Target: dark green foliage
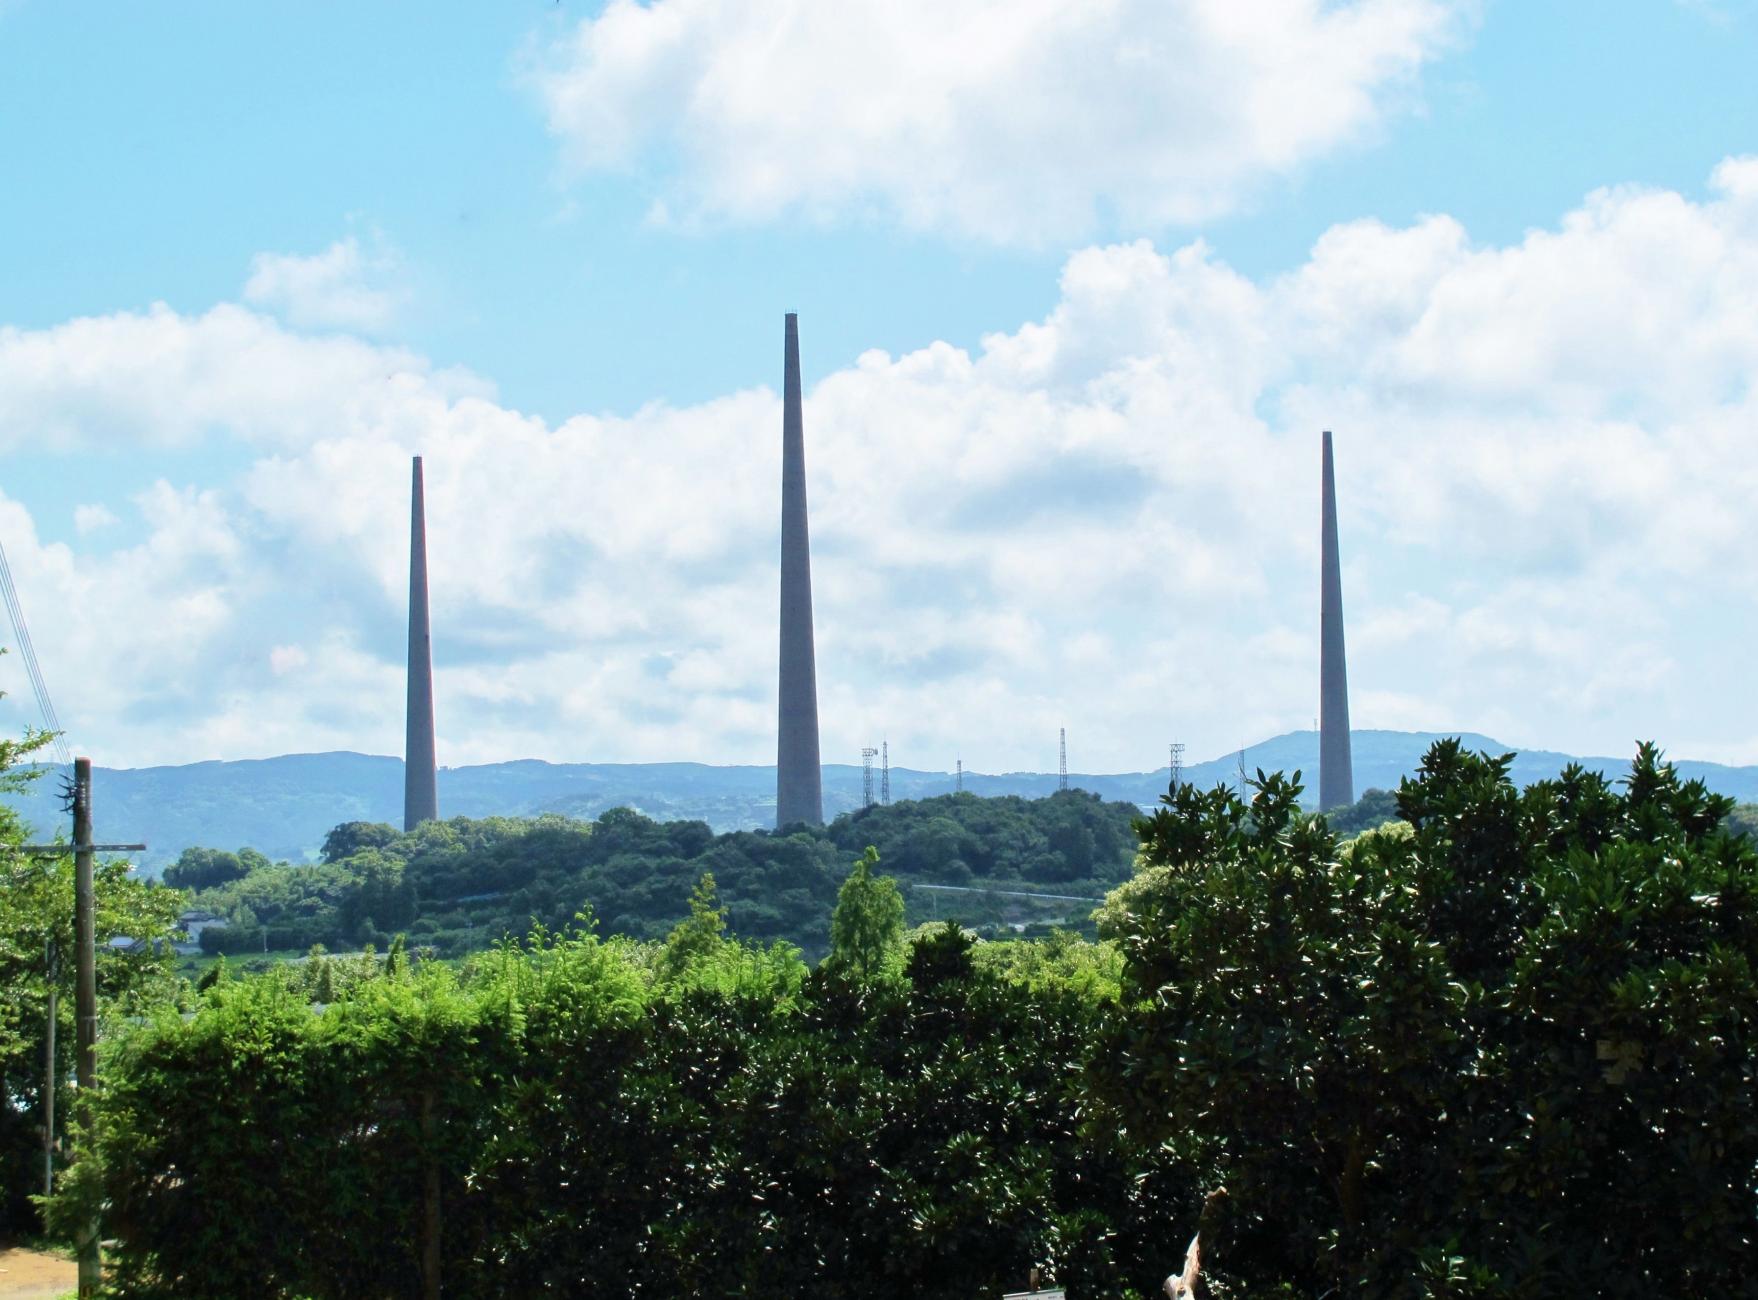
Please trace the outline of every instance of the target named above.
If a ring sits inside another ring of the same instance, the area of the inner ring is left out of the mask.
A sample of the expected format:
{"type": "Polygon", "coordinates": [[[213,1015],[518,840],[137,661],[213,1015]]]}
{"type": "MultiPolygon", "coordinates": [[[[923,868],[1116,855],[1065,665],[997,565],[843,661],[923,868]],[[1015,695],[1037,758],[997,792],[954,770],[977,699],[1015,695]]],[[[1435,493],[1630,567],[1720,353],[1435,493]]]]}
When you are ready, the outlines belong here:
{"type": "MultiPolygon", "coordinates": [[[[163,877],[166,884],[174,888],[193,890],[202,890],[225,884],[248,875],[252,867],[246,864],[242,854],[207,848],[190,848],[184,850],[177,861],[166,868],[163,877]]],[[[261,865],[269,865],[264,858],[261,865]]],[[[253,853],[247,849],[243,853],[253,853]]]]}
{"type": "MultiPolygon", "coordinates": [[[[436,1222],[447,1295],[992,1297],[1044,1264],[1076,1300],[1153,1293],[1200,1222],[1214,1296],[1495,1297],[1749,1295],[1757,1272],[1758,849],[1726,828],[1731,807],[1642,748],[1622,789],[1581,768],[1520,792],[1510,762],[1440,742],[1395,797],[1396,822],[1343,841],[1333,821],[1299,811],[1299,777],[1259,776],[1253,801],[1185,786],[1140,825],[1141,871],[1106,901],[1103,945],[1070,934],[988,943],[957,924],[856,927],[886,959],[805,966],[795,946],[726,937],[770,895],[726,888],[729,877],[818,899],[838,883],[871,904],[873,855],[844,878],[834,832],[719,837],[619,810],[594,822],[438,822],[314,869],[258,869],[212,893],[279,926],[332,913],[379,932],[413,884],[417,919],[386,960],[323,953],[240,979],[217,967],[188,1024],[171,1010],[108,1035],[100,1104],[104,1144],[63,1198],[105,1197],[121,1296],[399,1297],[420,1295],[424,1225],[436,1222]],[[652,937],[645,943],[557,926],[445,968],[425,949],[421,925],[473,884],[541,918],[597,889],[652,937]]],[[[957,807],[870,810],[863,819],[903,853],[948,843],[977,875],[958,820],[983,811],[957,807]]],[[[1079,862],[1094,801],[1057,796],[1008,861],[1079,862]]]]}
{"type": "Polygon", "coordinates": [[[1334,832],[1346,836],[1377,828],[1398,818],[1397,796],[1388,790],[1368,789],[1354,805],[1332,809],[1325,814],[1327,823],[1334,832]]]}
{"type": "MultiPolygon", "coordinates": [[[[74,865],[72,859],[13,858],[4,848],[22,842],[22,829],[9,811],[0,811],[0,1236],[40,1230],[39,1218],[27,1197],[42,1190],[42,1100],[50,983],[57,991],[57,1077],[61,1083],[58,1131],[65,1136],[75,1049],[74,865]],[[52,970],[47,960],[51,944],[58,958],[52,970]]],[[[164,1003],[177,995],[169,947],[184,896],[180,892],[135,880],[125,863],[100,860],[95,870],[98,1005],[105,1019],[164,1003]],[[119,935],[144,941],[137,951],[110,950],[105,941],[119,935]]],[[[0,742],[0,786],[16,774],[5,771],[5,742],[0,742]]]]}
{"type": "Polygon", "coordinates": [[[325,835],[321,850],[322,860],[326,863],[334,863],[366,850],[386,847],[397,839],[399,834],[394,827],[386,823],[373,823],[361,821],[349,821],[336,826],[325,835]]]}
{"type": "MultiPolygon", "coordinates": [[[[1109,1296],[1153,1284],[1164,1249],[1158,1223],[1195,1188],[1163,1159],[1134,1160],[1110,1131],[1082,1133],[1078,1067],[1105,1003],[1083,988],[1046,978],[1033,987],[987,970],[970,939],[953,928],[918,944],[908,979],[861,985],[806,971],[795,956],[706,936],[675,978],[655,979],[666,954],[576,932],[482,955],[460,977],[434,963],[351,977],[344,994],[318,1015],[295,968],[214,984],[190,1024],[168,1014],[113,1041],[106,1058],[104,1185],[118,1294],[135,1297],[417,1296],[426,1187],[438,1186],[445,1293],[460,1296],[606,1295],[871,1297],[897,1293],[960,1300],[1020,1287],[1033,1264],[1073,1270],[1071,1296],[1109,1296]]],[[[1083,969],[1079,941],[1063,940],[1060,967],[1083,969]]],[[[704,890],[694,917],[705,935],[715,908],[704,890]]]]}
{"type": "Polygon", "coordinates": [[[225,869],[195,900],[232,922],[201,936],[205,951],[239,953],[387,943],[399,931],[449,956],[480,950],[537,922],[557,930],[589,907],[610,933],[659,940],[687,910],[690,889],[704,872],[714,875],[729,931],[760,942],[787,942],[816,957],[826,950],[828,922],[850,859],[876,844],[916,920],[955,912],[962,920],[998,925],[1014,916],[1083,919],[1086,906],[1001,900],[979,893],[909,893],[912,882],[1097,896],[1130,874],[1135,808],[1071,790],[1042,800],[948,796],[878,807],[838,818],[827,828],[793,828],[789,833],[737,832],[717,836],[702,822],[660,823],[626,809],[611,809],[589,823],[556,816],[430,822],[405,835],[379,823],[346,822],[326,837],[323,866],[270,867],[260,854],[189,850],[172,872],[210,871],[214,863],[258,864],[246,873],[225,869]]]}
{"type": "Polygon", "coordinates": [[[1758,1260],[1752,1195],[1758,1164],[1753,1025],[1758,1014],[1758,854],[1719,828],[1731,803],[1677,777],[1644,745],[1621,792],[1578,767],[1520,793],[1507,777],[1509,762],[1440,742],[1396,798],[1403,822],[1340,847],[1326,821],[1297,812],[1297,783],[1261,775],[1249,810],[1227,791],[1183,791],[1143,825],[1145,872],[1108,903],[1103,928],[1123,946],[1125,1017],[1113,1026],[1093,1079],[1141,1142],[1165,1140],[1232,1193],[1235,1241],[1214,1255],[1220,1268],[1252,1283],[1356,1295],[1617,1296],[1749,1294],[1758,1260]]]}
{"type": "Polygon", "coordinates": [[[1036,801],[1015,796],[986,798],[967,793],[869,808],[837,818],[826,831],[842,853],[858,853],[871,844],[893,873],[951,884],[1018,880],[1042,886],[1086,882],[1113,884],[1126,877],[1136,848],[1132,825],[1137,809],[1081,790],[1067,790],[1036,801]]]}

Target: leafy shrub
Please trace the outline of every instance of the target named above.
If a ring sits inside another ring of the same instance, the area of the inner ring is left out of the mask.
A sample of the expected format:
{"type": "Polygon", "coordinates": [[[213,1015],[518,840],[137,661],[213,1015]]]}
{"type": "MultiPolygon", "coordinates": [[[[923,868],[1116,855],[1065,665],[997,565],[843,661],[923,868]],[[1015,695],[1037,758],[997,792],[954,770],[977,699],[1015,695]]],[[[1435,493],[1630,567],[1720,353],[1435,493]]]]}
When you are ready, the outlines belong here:
{"type": "Polygon", "coordinates": [[[1236,1221],[1219,1265],[1251,1283],[1366,1295],[1722,1295],[1751,1291],[1758,1136],[1753,1024],[1758,1022],[1758,854],[1719,828],[1731,803],[1677,777],[1644,745],[1621,792],[1578,767],[1520,793],[1508,779],[1508,762],[1439,742],[1396,798],[1403,827],[1340,844],[1322,819],[1298,813],[1298,780],[1260,774],[1250,808],[1226,791],[1181,790],[1144,825],[1144,873],[1109,900],[1102,927],[1123,949],[1125,1016],[1112,1026],[1094,1080],[1140,1143],[1164,1140],[1231,1192],[1236,1221]]]}

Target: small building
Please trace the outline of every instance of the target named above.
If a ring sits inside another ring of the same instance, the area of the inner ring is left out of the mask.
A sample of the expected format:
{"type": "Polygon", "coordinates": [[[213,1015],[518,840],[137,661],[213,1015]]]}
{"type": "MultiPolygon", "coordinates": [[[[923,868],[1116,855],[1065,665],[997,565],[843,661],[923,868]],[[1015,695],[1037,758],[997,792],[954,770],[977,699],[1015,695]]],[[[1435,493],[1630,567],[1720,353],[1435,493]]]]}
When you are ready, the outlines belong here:
{"type": "Polygon", "coordinates": [[[187,909],[178,916],[177,928],[186,933],[188,940],[174,944],[174,950],[180,955],[197,955],[202,952],[200,937],[204,930],[226,928],[229,924],[226,919],[205,909],[187,909]]]}

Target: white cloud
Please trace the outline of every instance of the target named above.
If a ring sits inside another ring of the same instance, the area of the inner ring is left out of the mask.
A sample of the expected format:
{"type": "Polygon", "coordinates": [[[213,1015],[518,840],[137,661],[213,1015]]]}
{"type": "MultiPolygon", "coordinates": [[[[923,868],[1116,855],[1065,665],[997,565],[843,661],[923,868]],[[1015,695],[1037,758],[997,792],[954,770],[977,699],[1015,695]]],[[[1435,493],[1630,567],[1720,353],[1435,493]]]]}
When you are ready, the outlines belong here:
{"type": "Polygon", "coordinates": [[[272,672],[279,676],[298,671],[309,664],[309,655],[302,647],[295,645],[276,645],[269,650],[269,663],[272,672]]]}
{"type": "Polygon", "coordinates": [[[400,259],[380,238],[366,251],[352,234],[311,255],[260,252],[253,260],[251,273],[242,293],[245,301],[272,311],[298,328],[351,330],[368,333],[379,333],[391,326],[404,295],[398,282],[400,259]]]}
{"type": "MultiPolygon", "coordinates": [[[[1480,247],[1444,216],[1402,230],[1361,222],[1330,230],[1296,271],[1266,282],[1239,275],[1199,242],[1165,253],[1144,242],[1084,250],[1068,259],[1053,311],[970,352],[939,342],[899,357],[871,351],[811,391],[806,412],[825,755],[835,762],[884,733],[900,765],[1047,768],[1063,724],[1077,769],[1147,768],[1179,737],[1195,759],[1310,721],[1315,693],[1318,429],[1336,428],[1357,725],[1477,729],[1515,743],[1619,754],[1643,735],[1749,759],[1754,693],[1738,627],[1758,623],[1755,429],[1758,425],[1758,191],[1732,161],[1705,202],[1657,191],[1609,190],[1511,247],[1480,247]]],[[[147,533],[136,546],[91,557],[39,542],[23,509],[0,500],[0,524],[50,677],[95,683],[61,707],[112,761],[162,761],[335,747],[398,752],[408,456],[425,455],[443,762],[515,757],[767,762],[772,752],[779,400],[769,388],[553,425],[498,405],[489,386],[358,339],[303,337],[242,308],[196,316],[153,310],[0,335],[0,391],[19,392],[27,418],[0,414],[0,445],[43,427],[68,449],[227,435],[258,447],[255,466],[224,488],[156,487],[139,500],[147,533]]]]}
{"type": "Polygon", "coordinates": [[[168,447],[193,444],[212,434],[259,444],[305,445],[320,436],[361,437],[417,428],[462,394],[492,395],[492,386],[461,371],[436,370],[420,355],[342,335],[304,336],[268,317],[228,303],[191,317],[157,303],[145,312],[78,318],[41,331],[0,325],[0,449],[99,448],[115,441],[168,447]]]}
{"type": "Polygon", "coordinates": [[[77,534],[84,536],[116,526],[120,522],[117,516],[107,507],[101,504],[89,503],[76,506],[74,514],[74,523],[77,534]]]}
{"type": "Polygon", "coordinates": [[[1258,186],[1371,133],[1408,99],[1419,71],[1455,41],[1477,7],[1473,0],[997,0],[654,0],[614,0],[541,57],[530,75],[572,163],[587,169],[647,166],[659,179],[658,215],[762,220],[783,213],[877,215],[986,240],[1033,242],[1088,233],[1107,212],[1129,229],[1149,229],[1206,218],[1235,207],[1258,186]]]}

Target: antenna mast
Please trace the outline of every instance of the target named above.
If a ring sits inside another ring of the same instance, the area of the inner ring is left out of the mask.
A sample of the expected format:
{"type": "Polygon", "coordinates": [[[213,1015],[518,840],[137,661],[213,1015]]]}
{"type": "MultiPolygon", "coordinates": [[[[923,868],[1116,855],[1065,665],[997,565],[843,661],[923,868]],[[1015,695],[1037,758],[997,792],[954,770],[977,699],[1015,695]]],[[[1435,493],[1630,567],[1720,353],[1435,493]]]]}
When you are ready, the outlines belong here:
{"type": "Polygon", "coordinates": [[[1066,738],[1066,727],[1059,729],[1059,791],[1065,791],[1069,788],[1068,779],[1066,738]]]}
{"type": "Polygon", "coordinates": [[[1182,784],[1182,757],[1185,750],[1184,742],[1175,742],[1170,745],[1169,776],[1169,791],[1175,793],[1182,784]]]}
{"type": "Polygon", "coordinates": [[[963,788],[963,776],[962,757],[960,756],[956,761],[955,792],[962,792],[963,788]]]}
{"type": "Polygon", "coordinates": [[[862,748],[861,753],[863,761],[863,808],[870,808],[874,803],[873,759],[877,756],[879,751],[875,748],[869,746],[862,748]]]}
{"type": "Polygon", "coordinates": [[[891,794],[889,774],[888,740],[882,741],[881,752],[881,802],[885,805],[889,806],[891,802],[891,794]]]}

